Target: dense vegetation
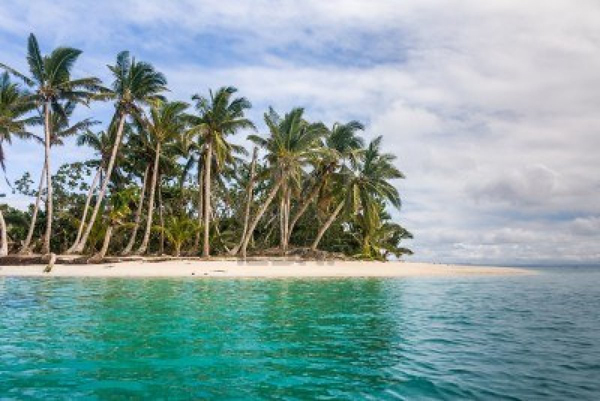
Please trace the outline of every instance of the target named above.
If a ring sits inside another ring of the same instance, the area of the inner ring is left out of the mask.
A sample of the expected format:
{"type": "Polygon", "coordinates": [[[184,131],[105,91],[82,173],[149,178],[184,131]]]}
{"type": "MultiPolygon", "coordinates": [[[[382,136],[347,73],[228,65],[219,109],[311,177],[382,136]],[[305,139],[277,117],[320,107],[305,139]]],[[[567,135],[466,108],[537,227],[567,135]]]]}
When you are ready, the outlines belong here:
{"type": "Polygon", "coordinates": [[[359,134],[365,127],[356,121],[331,125],[306,120],[303,108],[295,108],[282,115],[270,108],[264,115],[265,132],[260,133],[246,115],[252,104],[231,86],[192,96],[190,103],[166,100],[167,79],[150,64],[133,59],[128,52],[121,52],[109,68],[114,81],[107,85],[95,77],[73,78],[72,72],[81,50],[59,46],[48,55],[42,55],[34,34],[28,39],[27,60],[29,70],[26,74],[0,63],[5,72],[0,77],[0,161],[3,169],[10,160],[7,147],[14,139],[38,141],[44,150],[44,163],[33,177],[28,171],[12,184],[13,191],[36,199],[26,212],[4,205],[0,208],[1,254],[62,253],[91,255],[97,261],[110,254],[237,255],[297,252],[308,256],[317,255],[317,249],[362,258],[379,259],[411,253],[400,244],[412,234],[391,219],[386,207],[400,207],[400,195],[390,181],[404,177],[394,165],[394,156],[381,151],[381,136],[366,144],[359,134]],[[60,166],[54,175],[52,156],[68,137],[77,137],[77,144],[94,149],[94,159],[60,166]],[[94,120],[73,121],[74,108],[96,102],[112,102],[115,112],[106,128],[94,120]],[[232,135],[251,132],[247,139],[256,146],[251,151],[230,141],[232,135]],[[35,125],[43,126],[43,138],[30,132],[35,125]]]}

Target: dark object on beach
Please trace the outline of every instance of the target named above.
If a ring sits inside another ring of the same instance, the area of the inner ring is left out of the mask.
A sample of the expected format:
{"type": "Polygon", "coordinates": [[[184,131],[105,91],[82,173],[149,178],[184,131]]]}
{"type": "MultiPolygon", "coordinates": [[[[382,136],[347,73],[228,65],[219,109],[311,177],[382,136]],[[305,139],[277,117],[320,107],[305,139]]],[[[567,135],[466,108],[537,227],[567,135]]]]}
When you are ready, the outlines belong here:
{"type": "Polygon", "coordinates": [[[43,272],[46,273],[50,273],[56,261],[57,256],[53,253],[50,253],[49,255],[49,259],[48,263],[43,272]]]}

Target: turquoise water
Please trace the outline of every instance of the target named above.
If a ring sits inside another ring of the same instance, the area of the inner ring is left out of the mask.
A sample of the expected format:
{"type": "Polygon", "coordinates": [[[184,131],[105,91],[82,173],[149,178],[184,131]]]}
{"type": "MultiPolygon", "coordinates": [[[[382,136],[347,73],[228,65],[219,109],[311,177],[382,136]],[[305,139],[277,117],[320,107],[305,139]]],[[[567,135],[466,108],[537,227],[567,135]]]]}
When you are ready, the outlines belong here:
{"type": "Polygon", "coordinates": [[[555,269],[533,277],[494,277],[314,280],[285,280],[48,279],[0,278],[0,399],[194,399],[213,398],[236,399],[555,399],[600,399],[600,270],[575,270],[565,273],[555,269]]]}

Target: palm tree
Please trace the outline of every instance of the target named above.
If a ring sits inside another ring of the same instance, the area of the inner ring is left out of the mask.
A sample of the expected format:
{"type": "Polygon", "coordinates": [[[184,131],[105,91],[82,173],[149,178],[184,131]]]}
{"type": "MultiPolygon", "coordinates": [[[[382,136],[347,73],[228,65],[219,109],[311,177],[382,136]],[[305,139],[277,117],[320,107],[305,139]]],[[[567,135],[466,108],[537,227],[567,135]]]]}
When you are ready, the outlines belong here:
{"type": "Polygon", "coordinates": [[[122,154],[129,156],[125,160],[126,165],[122,168],[129,171],[130,177],[129,181],[134,180],[134,177],[140,177],[141,183],[138,193],[136,212],[135,210],[132,232],[126,245],[121,254],[124,256],[130,255],[136,242],[138,232],[140,228],[145,201],[150,183],[150,176],[154,159],[154,146],[149,140],[147,130],[140,124],[129,124],[127,127],[130,132],[126,135],[129,137],[122,154]]]}
{"type": "Polygon", "coordinates": [[[409,239],[413,238],[412,234],[399,224],[388,221],[390,217],[385,210],[385,206],[383,202],[379,202],[376,209],[377,215],[375,218],[366,219],[364,215],[360,214],[355,217],[356,225],[353,235],[361,244],[361,249],[360,253],[354,256],[360,258],[367,259],[386,260],[388,256],[393,255],[397,258],[407,255],[414,254],[411,250],[401,246],[401,242],[405,239],[409,239]]]}
{"type": "Polygon", "coordinates": [[[53,112],[64,116],[66,115],[61,101],[66,100],[76,103],[88,103],[94,92],[100,89],[100,81],[96,78],[71,79],[71,70],[82,52],[77,49],[66,47],[55,48],[50,55],[42,56],[37,40],[31,33],[28,40],[28,50],[27,59],[30,73],[29,77],[5,65],[0,63],[0,67],[20,78],[30,87],[34,87],[35,92],[32,97],[42,108],[44,119],[44,128],[45,162],[47,195],[46,200],[47,218],[46,230],[41,253],[49,253],[52,230],[53,203],[50,152],[52,137],[51,115],[53,112]]]}
{"type": "Polygon", "coordinates": [[[129,188],[113,193],[110,198],[110,202],[107,215],[108,224],[106,229],[102,246],[99,252],[90,258],[88,261],[92,263],[101,262],[105,257],[109,247],[112,236],[116,228],[124,224],[124,221],[131,212],[129,205],[134,195],[135,188],[129,188]]]}
{"type": "MultiPolygon", "coordinates": [[[[197,141],[182,141],[181,145],[183,155],[186,159],[180,179],[180,187],[183,187],[186,181],[195,167],[196,167],[196,176],[195,178],[197,190],[196,206],[197,212],[198,223],[200,226],[203,222],[203,173],[204,147],[203,138],[201,135],[197,135],[197,141]]],[[[200,230],[195,233],[194,249],[198,250],[200,239],[200,230]]]]}
{"type": "MultiPolygon", "coordinates": [[[[5,152],[3,147],[4,143],[11,144],[13,135],[19,138],[27,139],[35,136],[26,131],[26,127],[36,122],[36,119],[24,117],[33,107],[26,93],[21,90],[18,85],[10,81],[8,73],[4,73],[0,75],[0,166],[5,174],[6,170],[6,164],[5,152]]],[[[8,240],[6,223],[0,209],[0,256],[6,256],[8,253],[8,240]]]]}
{"type": "Polygon", "coordinates": [[[254,191],[254,187],[256,179],[256,167],[258,155],[258,148],[256,145],[253,150],[253,154],[252,159],[249,170],[248,182],[246,188],[245,199],[244,216],[244,220],[242,230],[242,234],[239,242],[230,252],[230,254],[235,255],[239,250],[242,245],[244,239],[247,231],[250,219],[250,214],[251,210],[254,191]]]}
{"type": "Polygon", "coordinates": [[[140,225],[146,191],[148,185],[148,181],[150,170],[150,165],[148,164],[145,169],[143,174],[141,187],[139,191],[139,195],[137,198],[137,206],[134,217],[133,229],[128,242],[125,248],[121,254],[125,256],[129,255],[132,251],[136,240],[140,225]]]}
{"type": "Polygon", "coordinates": [[[150,184],[150,188],[148,204],[148,213],[145,233],[141,244],[137,252],[139,254],[145,253],[148,247],[153,222],[154,202],[155,194],[158,181],[159,169],[159,161],[161,157],[161,150],[164,145],[175,140],[184,133],[185,125],[183,116],[183,112],[187,109],[188,105],[182,102],[165,102],[159,101],[150,109],[150,118],[144,125],[150,140],[154,145],[154,162],[152,170],[153,175],[150,184]]]}
{"type": "Polygon", "coordinates": [[[97,133],[88,130],[79,135],[76,142],[78,146],[86,146],[91,147],[98,156],[97,160],[92,161],[92,165],[96,166],[96,172],[88,190],[82,216],[79,223],[78,230],[75,241],[75,244],[79,242],[83,233],[91,201],[99,182],[102,181],[102,175],[108,161],[112,147],[112,141],[111,136],[104,131],[101,131],[97,133]]]}
{"type": "Polygon", "coordinates": [[[179,257],[181,253],[181,249],[183,245],[199,228],[198,224],[186,215],[182,216],[172,216],[168,218],[164,227],[158,227],[158,229],[165,234],[168,240],[173,246],[174,256],[179,257]]]}
{"type": "MultiPolygon", "coordinates": [[[[303,117],[304,109],[300,108],[293,109],[282,118],[272,108],[263,116],[270,133],[266,139],[252,134],[248,138],[267,151],[266,158],[272,182],[272,186],[270,192],[251,223],[242,242],[241,250],[242,256],[246,257],[246,248],[258,223],[284,183],[297,183],[301,179],[304,167],[306,167],[319,144],[319,141],[326,132],[326,128],[321,124],[309,124],[303,117]]],[[[282,196],[289,206],[289,191],[285,187],[282,196]]]]}
{"type": "Polygon", "coordinates": [[[345,124],[335,123],[324,139],[322,149],[317,159],[317,163],[313,171],[311,183],[312,187],[307,197],[302,197],[299,203],[297,211],[289,225],[288,232],[288,243],[292,234],[294,228],[299,219],[304,215],[312,201],[316,198],[322,188],[327,185],[329,177],[341,167],[346,160],[350,159],[355,162],[364,144],[363,139],[357,135],[357,131],[364,130],[363,124],[357,121],[352,121],[345,124]]]}
{"type": "Polygon", "coordinates": [[[404,176],[394,165],[395,156],[385,153],[380,153],[380,148],[382,137],[380,136],[372,141],[364,152],[363,160],[356,164],[354,170],[346,170],[340,174],[349,183],[345,185],[345,196],[342,196],[334,211],[319,231],[311,247],[312,250],[316,250],[322,237],[345,206],[356,215],[360,212],[362,217],[371,227],[379,227],[379,214],[378,209],[380,201],[388,201],[395,207],[399,209],[401,205],[399,193],[389,180],[404,178],[404,176]]]}
{"type": "MultiPolygon", "coordinates": [[[[64,143],[64,139],[89,130],[93,126],[100,123],[98,121],[88,118],[71,125],[69,121],[77,104],[68,100],[63,107],[64,114],[55,113],[51,115],[51,146],[62,146],[64,143]]],[[[40,177],[37,195],[27,236],[19,252],[21,254],[27,254],[31,253],[31,241],[32,241],[38,213],[46,171],[45,164],[40,177]]]]}
{"type": "Polygon", "coordinates": [[[218,168],[231,158],[232,146],[227,141],[226,137],[235,133],[241,129],[247,128],[255,129],[254,123],[244,117],[245,110],[251,108],[251,103],[244,97],[232,99],[232,97],[238,90],[233,87],[222,87],[214,93],[210,90],[208,98],[198,95],[193,96],[199,116],[194,118],[189,118],[192,125],[190,132],[202,137],[204,147],[203,151],[204,161],[204,186],[203,225],[204,231],[203,256],[208,257],[210,253],[210,245],[209,240],[211,213],[211,184],[212,176],[211,172],[212,162],[214,157],[218,168]]]}
{"type": "Polygon", "coordinates": [[[116,65],[108,66],[114,77],[111,89],[104,90],[102,94],[104,99],[110,99],[115,101],[115,113],[110,125],[116,127],[116,134],[111,153],[106,170],[106,174],[92,213],[90,221],[80,241],[73,244],[67,253],[82,253],[94,224],[109,183],[122,139],[126,118],[130,116],[139,121],[143,121],[143,113],[142,106],[164,98],[159,94],[166,90],[166,79],[162,73],[156,71],[150,63],[138,62],[131,58],[128,51],[123,51],[117,55],[116,65]]]}

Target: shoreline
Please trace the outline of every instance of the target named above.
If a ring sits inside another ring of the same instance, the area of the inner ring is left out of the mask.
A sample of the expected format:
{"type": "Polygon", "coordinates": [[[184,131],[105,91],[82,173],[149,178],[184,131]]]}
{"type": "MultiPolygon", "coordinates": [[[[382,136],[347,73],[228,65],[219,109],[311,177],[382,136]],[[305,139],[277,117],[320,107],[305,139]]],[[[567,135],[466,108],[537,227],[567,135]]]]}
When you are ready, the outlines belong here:
{"type": "Polygon", "coordinates": [[[182,277],[205,278],[340,278],[431,277],[480,276],[532,275],[537,274],[535,271],[523,268],[457,265],[410,262],[342,261],[290,261],[266,260],[252,261],[222,260],[184,260],[151,261],[147,260],[96,264],[56,264],[50,273],[44,273],[45,265],[41,264],[0,266],[0,277],[61,277],[136,278],[171,278],[182,277]]]}

